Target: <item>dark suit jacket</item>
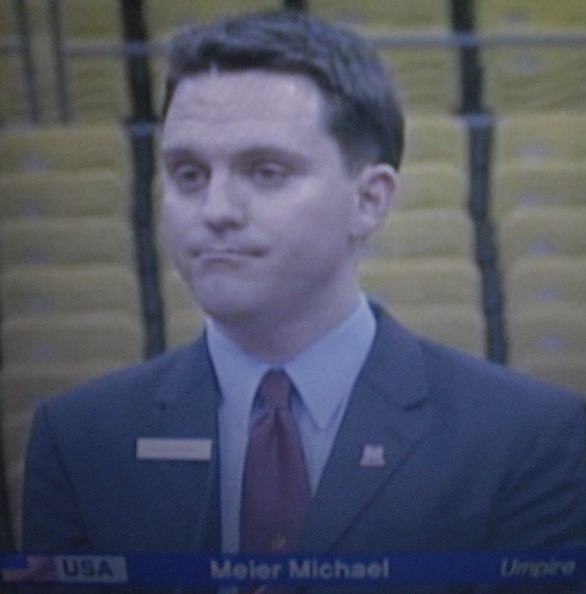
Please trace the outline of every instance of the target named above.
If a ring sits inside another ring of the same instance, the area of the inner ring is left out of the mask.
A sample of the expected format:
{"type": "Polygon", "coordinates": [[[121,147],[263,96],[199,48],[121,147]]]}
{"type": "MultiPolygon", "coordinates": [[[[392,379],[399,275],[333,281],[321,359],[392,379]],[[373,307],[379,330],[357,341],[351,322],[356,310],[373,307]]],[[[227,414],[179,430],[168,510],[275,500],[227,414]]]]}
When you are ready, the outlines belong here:
{"type": "MultiPolygon", "coordinates": [[[[573,546],[586,544],[586,490],[584,444],[584,413],[579,398],[413,335],[379,311],[376,339],[356,384],[334,446],[311,507],[302,540],[304,551],[414,551],[573,546]],[[360,458],[365,444],[383,445],[387,463],[381,467],[361,467],[360,458]]],[[[217,406],[220,394],[204,339],[129,369],[99,379],[39,405],[28,452],[24,506],[24,548],[28,551],[219,551],[217,406]],[[213,439],[211,462],[136,460],[136,437],[192,437],[213,439]]],[[[496,590],[452,587],[441,592],[491,592],[496,590]]],[[[438,590],[379,588],[375,591],[425,592],[438,590]]]]}

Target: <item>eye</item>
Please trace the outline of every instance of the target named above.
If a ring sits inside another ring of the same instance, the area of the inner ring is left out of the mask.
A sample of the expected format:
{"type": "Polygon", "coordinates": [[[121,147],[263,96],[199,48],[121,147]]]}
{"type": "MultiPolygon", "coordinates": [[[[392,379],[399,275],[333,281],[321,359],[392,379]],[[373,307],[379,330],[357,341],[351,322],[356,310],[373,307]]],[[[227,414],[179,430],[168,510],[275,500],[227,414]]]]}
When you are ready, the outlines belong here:
{"type": "Polygon", "coordinates": [[[174,166],[170,172],[170,177],[182,193],[190,193],[198,191],[204,188],[208,181],[209,177],[209,171],[204,167],[194,163],[182,163],[174,166]]]}
{"type": "Polygon", "coordinates": [[[249,174],[253,182],[258,186],[262,188],[277,188],[283,185],[287,180],[291,172],[289,167],[281,163],[264,161],[263,162],[252,164],[249,174]]]}

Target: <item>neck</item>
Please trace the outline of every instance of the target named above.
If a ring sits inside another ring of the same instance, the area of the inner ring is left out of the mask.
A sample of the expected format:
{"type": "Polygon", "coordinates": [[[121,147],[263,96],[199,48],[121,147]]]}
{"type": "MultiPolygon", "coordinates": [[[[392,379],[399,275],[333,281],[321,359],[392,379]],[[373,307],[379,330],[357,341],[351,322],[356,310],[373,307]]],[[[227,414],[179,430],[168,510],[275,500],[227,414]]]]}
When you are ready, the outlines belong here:
{"type": "Polygon", "coordinates": [[[305,304],[303,308],[297,315],[286,318],[275,319],[264,314],[259,318],[247,319],[238,323],[227,322],[214,318],[214,321],[222,333],[246,352],[261,360],[276,364],[281,364],[293,358],[326,335],[349,316],[359,303],[359,290],[357,286],[355,290],[336,302],[325,303],[317,311],[305,304]]]}

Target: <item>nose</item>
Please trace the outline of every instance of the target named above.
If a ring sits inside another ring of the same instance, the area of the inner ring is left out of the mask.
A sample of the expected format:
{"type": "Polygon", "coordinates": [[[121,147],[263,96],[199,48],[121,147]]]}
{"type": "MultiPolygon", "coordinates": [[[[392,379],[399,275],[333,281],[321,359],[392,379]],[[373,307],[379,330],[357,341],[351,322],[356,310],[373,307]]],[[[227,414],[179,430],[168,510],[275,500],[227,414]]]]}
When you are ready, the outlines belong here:
{"type": "Polygon", "coordinates": [[[241,227],[246,222],[246,213],[244,199],[239,190],[236,180],[229,173],[215,172],[210,177],[202,207],[202,217],[205,224],[214,231],[218,232],[241,227]]]}

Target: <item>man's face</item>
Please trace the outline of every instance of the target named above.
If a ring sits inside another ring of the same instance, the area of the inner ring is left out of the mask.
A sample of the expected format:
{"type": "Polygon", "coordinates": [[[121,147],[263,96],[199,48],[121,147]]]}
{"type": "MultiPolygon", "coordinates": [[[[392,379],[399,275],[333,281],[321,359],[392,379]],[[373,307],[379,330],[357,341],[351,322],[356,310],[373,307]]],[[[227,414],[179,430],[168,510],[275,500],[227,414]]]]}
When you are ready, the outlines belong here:
{"type": "Polygon", "coordinates": [[[355,237],[353,223],[358,205],[358,179],[347,172],[337,143],[326,130],[322,120],[323,98],[317,87],[304,76],[254,71],[203,75],[182,79],[176,90],[165,121],[163,136],[163,226],[173,258],[202,308],[222,323],[237,323],[258,320],[294,320],[299,313],[334,306],[351,291],[356,292],[352,254],[355,237]]]}

